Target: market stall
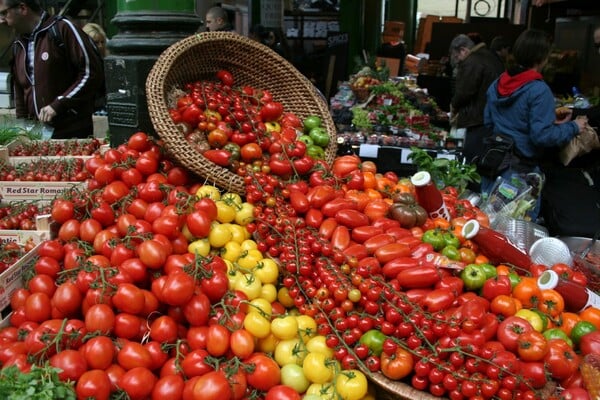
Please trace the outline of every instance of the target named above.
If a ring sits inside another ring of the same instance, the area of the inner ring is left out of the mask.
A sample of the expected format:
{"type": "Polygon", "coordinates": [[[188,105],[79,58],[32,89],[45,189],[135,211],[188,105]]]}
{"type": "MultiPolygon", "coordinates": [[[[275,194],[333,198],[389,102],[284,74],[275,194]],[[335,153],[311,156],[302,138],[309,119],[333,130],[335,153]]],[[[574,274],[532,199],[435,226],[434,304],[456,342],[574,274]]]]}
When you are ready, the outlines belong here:
{"type": "MultiPolygon", "coordinates": [[[[498,208],[487,214],[465,192],[468,174],[445,169],[459,167],[414,147],[412,160],[420,171],[401,177],[353,154],[337,156],[337,132],[324,100],[274,52],[259,44],[228,32],[198,34],[174,45],[159,58],[147,81],[150,114],[159,138],[138,131],[117,148],[99,148],[83,160],[82,184],[66,187],[49,201],[50,239],[43,240],[1,274],[0,393],[43,394],[50,398],[211,399],[371,399],[496,398],[500,399],[597,398],[600,317],[595,284],[600,248],[589,239],[583,248],[571,247],[574,262],[537,261],[528,246],[509,240],[511,232],[492,229],[489,218],[498,219],[498,208]],[[248,72],[271,65],[270,75],[248,72]],[[216,50],[223,58],[205,56],[216,50]]],[[[9,180],[3,174],[0,187],[31,182],[9,180]]],[[[9,171],[15,153],[1,167],[9,171]]],[[[41,187],[51,180],[33,179],[41,187]]]]}

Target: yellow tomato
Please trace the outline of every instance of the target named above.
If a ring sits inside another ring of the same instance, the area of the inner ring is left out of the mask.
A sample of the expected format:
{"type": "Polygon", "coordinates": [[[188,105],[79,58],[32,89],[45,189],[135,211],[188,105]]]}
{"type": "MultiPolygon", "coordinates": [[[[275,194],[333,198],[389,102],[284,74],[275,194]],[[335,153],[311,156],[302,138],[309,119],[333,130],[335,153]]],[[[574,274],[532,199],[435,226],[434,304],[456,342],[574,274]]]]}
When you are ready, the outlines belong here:
{"type": "Polygon", "coordinates": [[[246,294],[248,300],[252,300],[260,297],[262,285],[262,282],[256,277],[251,274],[241,274],[236,280],[234,284],[234,290],[239,290],[246,294]]]}
{"type": "Polygon", "coordinates": [[[271,323],[271,330],[274,335],[280,339],[284,340],[287,339],[291,339],[297,337],[298,331],[298,324],[295,316],[286,315],[281,317],[274,318],[271,323]]]}
{"type": "Polygon", "coordinates": [[[278,301],[286,308],[290,308],[290,307],[294,306],[294,301],[289,294],[289,290],[285,287],[281,287],[278,292],[277,297],[278,301]]]}
{"type": "Polygon", "coordinates": [[[215,202],[217,209],[217,221],[222,223],[226,223],[234,221],[236,213],[235,207],[221,200],[215,202]]]}
{"type": "Polygon", "coordinates": [[[278,266],[276,262],[270,258],[264,258],[256,264],[252,270],[253,274],[259,277],[263,283],[276,283],[278,278],[278,266]]]}
{"type": "Polygon", "coordinates": [[[232,234],[230,230],[226,225],[217,223],[212,225],[208,238],[209,242],[212,247],[221,248],[227,243],[232,240],[232,234]]]}
{"type": "Polygon", "coordinates": [[[238,272],[235,268],[229,269],[228,267],[227,279],[228,277],[228,289],[234,291],[238,281],[243,278],[243,274],[239,271],[238,272]]]}
{"type": "Polygon", "coordinates": [[[304,374],[303,369],[300,365],[292,364],[285,364],[281,369],[281,383],[292,388],[299,393],[304,393],[309,387],[310,383],[304,374]]]}
{"type": "Polygon", "coordinates": [[[318,399],[335,399],[336,397],[334,384],[331,382],[326,383],[312,383],[306,391],[305,396],[317,396],[318,399]]]}
{"type": "Polygon", "coordinates": [[[229,228],[232,234],[232,241],[236,242],[236,243],[240,244],[240,249],[241,247],[241,243],[245,240],[247,239],[247,233],[246,229],[242,226],[237,224],[231,223],[227,223],[223,225],[225,225],[229,228]]]}
{"type": "Polygon", "coordinates": [[[221,258],[228,261],[233,262],[237,260],[242,253],[241,246],[238,242],[232,241],[228,241],[223,247],[220,253],[221,258]]]}
{"type": "Polygon", "coordinates": [[[242,199],[240,195],[236,193],[231,192],[227,192],[227,193],[222,194],[220,199],[230,205],[234,206],[240,206],[242,203],[242,199]]]}
{"type": "Polygon", "coordinates": [[[259,261],[263,260],[263,256],[261,252],[257,249],[251,249],[246,252],[242,254],[240,258],[238,258],[237,262],[240,267],[246,270],[251,271],[254,269],[259,261]]]}
{"type": "Polygon", "coordinates": [[[257,244],[254,240],[250,239],[245,239],[241,244],[242,251],[243,250],[248,250],[257,249],[257,244]]]}
{"type": "Polygon", "coordinates": [[[314,383],[319,383],[323,384],[332,380],[335,372],[328,366],[330,360],[323,353],[310,352],[305,358],[303,362],[303,370],[305,375],[308,380],[314,383]]]}
{"type": "Polygon", "coordinates": [[[304,348],[301,342],[298,338],[292,338],[294,339],[279,340],[275,348],[274,354],[274,358],[277,363],[281,366],[289,364],[295,364],[302,366],[303,362],[305,358],[308,353],[304,348]]]}
{"type": "Polygon", "coordinates": [[[235,222],[242,226],[246,225],[254,220],[254,207],[251,203],[244,202],[239,207],[236,212],[235,218],[235,222]]]}
{"type": "Polygon", "coordinates": [[[181,231],[184,236],[188,241],[192,241],[195,239],[193,235],[189,230],[188,226],[185,223],[181,231]]]}
{"type": "Polygon", "coordinates": [[[313,337],[317,334],[317,325],[315,320],[311,317],[307,315],[300,315],[296,317],[298,328],[298,332],[301,339],[305,342],[309,341],[313,337]]]}
{"type": "Polygon", "coordinates": [[[277,297],[277,289],[274,285],[269,283],[265,284],[263,283],[261,290],[260,298],[262,298],[272,303],[272,302],[276,301],[277,297]]]}
{"type": "Polygon", "coordinates": [[[257,339],[256,344],[256,350],[264,353],[273,354],[279,342],[279,340],[271,333],[266,337],[257,339]]]}
{"type": "Polygon", "coordinates": [[[196,195],[198,198],[202,198],[207,197],[215,201],[219,200],[221,196],[219,189],[214,186],[210,185],[203,185],[196,191],[196,195]]]}
{"type": "Polygon", "coordinates": [[[336,390],[343,400],[361,400],[367,393],[368,386],[366,377],[361,371],[354,369],[342,371],[337,377],[336,382],[336,390]]]}
{"type": "Polygon", "coordinates": [[[306,344],[307,350],[312,353],[318,353],[322,354],[327,358],[332,358],[334,354],[333,349],[329,348],[326,343],[326,338],[322,335],[317,335],[309,340],[306,344]]]}
{"type": "Polygon", "coordinates": [[[266,338],[270,333],[270,322],[260,314],[254,312],[246,314],[243,324],[245,329],[252,334],[255,338],[266,338]]]}
{"type": "Polygon", "coordinates": [[[248,309],[248,313],[258,313],[262,315],[266,318],[270,319],[272,314],[272,307],[271,302],[263,298],[259,297],[250,301],[248,309]]]}
{"type": "Polygon", "coordinates": [[[209,255],[211,249],[211,245],[208,239],[204,238],[205,239],[199,239],[192,242],[188,245],[188,252],[199,255],[205,257],[209,255]]]}

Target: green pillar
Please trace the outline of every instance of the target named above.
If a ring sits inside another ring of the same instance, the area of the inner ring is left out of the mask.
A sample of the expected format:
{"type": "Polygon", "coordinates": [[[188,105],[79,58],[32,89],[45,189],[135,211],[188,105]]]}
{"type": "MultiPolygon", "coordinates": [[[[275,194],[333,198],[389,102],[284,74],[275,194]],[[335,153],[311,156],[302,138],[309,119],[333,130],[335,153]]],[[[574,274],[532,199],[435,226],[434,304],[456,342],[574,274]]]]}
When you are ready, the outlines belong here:
{"type": "Polygon", "coordinates": [[[340,5],[340,30],[343,32],[347,32],[349,36],[348,53],[348,72],[352,73],[356,66],[355,58],[362,57],[362,49],[364,48],[365,38],[365,13],[364,6],[365,0],[341,0],[340,5]]]}
{"type": "Polygon", "coordinates": [[[407,52],[410,53],[414,50],[414,43],[416,36],[416,25],[417,6],[418,0],[404,0],[400,1],[396,0],[387,0],[386,20],[400,21],[405,23],[404,41],[407,47],[407,52]]]}
{"type": "Polygon", "coordinates": [[[111,22],[118,29],[118,33],[110,38],[108,45],[110,55],[105,58],[105,69],[109,131],[112,147],[124,142],[134,133],[141,130],[153,134],[154,130],[149,116],[145,91],[146,78],[161,53],[172,44],[194,33],[201,24],[201,20],[195,13],[195,0],[117,0],[117,11],[111,22]]]}

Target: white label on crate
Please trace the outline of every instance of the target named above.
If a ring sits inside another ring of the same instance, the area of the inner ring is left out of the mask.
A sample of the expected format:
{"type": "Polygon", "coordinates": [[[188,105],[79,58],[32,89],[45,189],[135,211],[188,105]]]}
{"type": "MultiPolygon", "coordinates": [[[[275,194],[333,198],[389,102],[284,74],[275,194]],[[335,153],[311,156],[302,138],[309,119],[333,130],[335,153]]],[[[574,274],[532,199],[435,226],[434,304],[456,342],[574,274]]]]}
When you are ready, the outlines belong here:
{"type": "Polygon", "coordinates": [[[442,158],[450,160],[452,160],[456,159],[456,155],[455,154],[445,153],[437,153],[436,159],[437,158],[442,158]]]}
{"type": "Polygon", "coordinates": [[[359,150],[359,155],[360,157],[373,158],[377,158],[378,155],[379,145],[365,144],[361,144],[359,150]]]}
{"type": "Polygon", "coordinates": [[[3,200],[10,201],[10,200],[33,199],[50,199],[66,190],[78,185],[71,182],[36,182],[12,181],[10,182],[4,181],[0,183],[0,194],[3,200]]]}
{"type": "Polygon", "coordinates": [[[411,153],[412,155],[412,151],[408,149],[403,149],[405,148],[401,149],[401,163],[404,164],[412,164],[412,161],[408,158],[411,153]]]}

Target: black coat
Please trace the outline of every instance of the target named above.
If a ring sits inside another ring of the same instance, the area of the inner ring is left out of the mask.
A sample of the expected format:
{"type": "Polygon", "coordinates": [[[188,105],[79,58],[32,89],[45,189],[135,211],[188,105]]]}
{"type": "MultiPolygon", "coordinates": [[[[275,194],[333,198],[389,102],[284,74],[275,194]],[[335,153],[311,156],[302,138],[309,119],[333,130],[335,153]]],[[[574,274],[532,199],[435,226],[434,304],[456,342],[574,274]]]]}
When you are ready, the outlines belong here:
{"type": "Polygon", "coordinates": [[[453,114],[457,114],[457,128],[466,128],[481,125],[483,124],[483,114],[486,102],[486,92],[491,83],[504,71],[504,67],[499,58],[481,43],[473,47],[469,55],[462,61],[458,64],[457,73],[455,80],[455,91],[451,102],[453,114]]]}

